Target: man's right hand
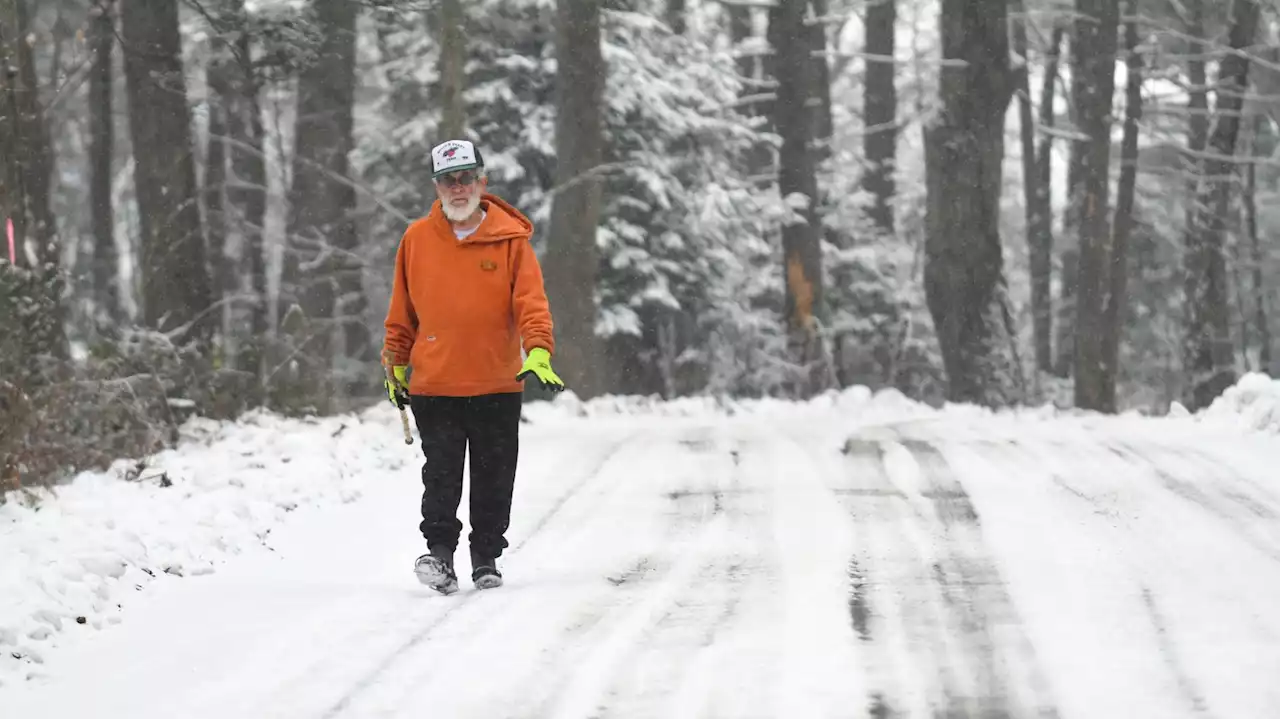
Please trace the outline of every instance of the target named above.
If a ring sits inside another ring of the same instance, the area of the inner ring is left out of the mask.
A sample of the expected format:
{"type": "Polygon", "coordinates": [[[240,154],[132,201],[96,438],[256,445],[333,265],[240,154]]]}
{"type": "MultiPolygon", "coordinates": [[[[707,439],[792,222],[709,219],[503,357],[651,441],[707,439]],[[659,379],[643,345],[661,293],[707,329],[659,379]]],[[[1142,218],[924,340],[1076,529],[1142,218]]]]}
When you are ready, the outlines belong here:
{"type": "Polygon", "coordinates": [[[389,400],[398,408],[404,408],[409,402],[407,373],[408,365],[395,365],[390,368],[391,372],[384,375],[384,385],[388,392],[389,400]]]}

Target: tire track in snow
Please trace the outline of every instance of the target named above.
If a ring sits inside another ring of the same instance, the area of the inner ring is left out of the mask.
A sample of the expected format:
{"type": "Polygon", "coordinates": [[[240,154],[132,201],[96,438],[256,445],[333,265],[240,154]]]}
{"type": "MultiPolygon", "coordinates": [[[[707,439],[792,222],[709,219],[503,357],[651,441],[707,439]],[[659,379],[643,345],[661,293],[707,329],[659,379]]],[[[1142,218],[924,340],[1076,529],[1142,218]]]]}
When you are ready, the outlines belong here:
{"type": "Polygon", "coordinates": [[[675,527],[699,528],[710,534],[702,548],[700,564],[643,629],[636,632],[625,659],[596,687],[600,716],[634,716],[697,717],[701,715],[715,683],[716,658],[727,656],[716,644],[740,618],[740,610],[747,597],[767,596],[768,587],[762,559],[754,553],[744,551],[730,537],[762,533],[765,519],[762,512],[750,512],[750,501],[761,499],[759,489],[743,486],[740,470],[743,449],[741,440],[728,449],[715,448],[710,442],[697,448],[733,461],[730,467],[709,474],[710,483],[668,492],[675,527]]]}
{"type": "Polygon", "coordinates": [[[839,493],[861,527],[862,551],[850,562],[850,622],[871,652],[869,663],[897,667],[896,676],[868,667],[875,679],[867,710],[872,716],[930,713],[942,716],[1058,716],[1033,649],[995,562],[984,548],[978,512],[936,447],[914,438],[893,442],[852,442],[845,448],[852,470],[862,475],[859,488],[839,493]]]}
{"type": "MultiPolygon", "coordinates": [[[[710,708],[720,703],[731,703],[725,695],[731,692],[739,701],[742,696],[738,691],[721,685],[725,667],[733,661],[735,642],[725,640],[732,637],[734,626],[742,620],[742,606],[747,603],[746,597],[762,590],[756,586],[762,575],[760,562],[735,561],[726,567],[721,561],[707,567],[704,587],[715,587],[717,591],[709,597],[706,591],[690,588],[689,597],[676,600],[678,609],[663,619],[663,623],[684,623],[697,630],[691,637],[682,632],[673,634],[680,642],[680,660],[668,666],[669,685],[673,688],[665,698],[665,706],[654,706],[654,711],[642,715],[668,717],[675,719],[704,717],[710,708]]],[[[653,665],[664,661],[659,653],[663,648],[656,639],[650,640],[654,647],[653,665]]],[[[634,679],[637,685],[644,686],[648,678],[641,674],[634,679]]],[[[726,709],[723,715],[733,716],[733,709],[726,709]]],[[[737,677],[738,681],[745,684],[747,677],[737,677]]]]}
{"type": "Polygon", "coordinates": [[[736,482],[741,456],[741,444],[725,449],[717,446],[709,430],[702,429],[676,441],[695,458],[711,464],[692,481],[663,492],[664,554],[678,556],[670,575],[641,577],[642,585],[627,587],[631,582],[615,580],[614,584],[634,591],[633,601],[611,603],[608,616],[592,636],[559,637],[556,646],[568,648],[577,640],[589,645],[572,664],[597,668],[587,680],[572,672],[563,672],[560,681],[548,688],[534,716],[575,716],[593,703],[600,717],[621,711],[622,716],[631,716],[635,707],[649,707],[642,715],[670,715],[648,705],[663,698],[662,686],[674,685],[688,666],[698,666],[697,656],[735,615],[741,598],[735,578],[742,568],[742,562],[726,562],[721,553],[724,533],[740,516],[739,504],[751,493],[736,482]]]}
{"type": "MultiPolygon", "coordinates": [[[[582,680],[574,669],[590,665],[592,653],[612,634],[618,634],[618,627],[637,606],[643,606],[647,597],[670,583],[672,571],[677,565],[653,555],[645,554],[625,571],[604,577],[611,586],[584,600],[580,598],[563,621],[552,620],[557,626],[541,642],[541,654],[547,658],[546,665],[533,670],[519,693],[527,713],[519,712],[517,716],[542,717],[552,715],[558,702],[568,701],[565,697],[575,691],[574,681],[579,682],[578,692],[582,693],[582,680]]],[[[599,685],[610,672],[608,668],[595,667],[596,674],[591,681],[599,685]]],[[[598,656],[594,660],[616,664],[617,656],[598,656]]]]}
{"type": "MultiPolygon", "coordinates": [[[[1248,478],[1224,479],[1204,453],[1138,437],[1123,441],[1109,436],[1093,444],[1056,448],[1051,454],[1056,458],[1069,458],[1068,464],[1045,463],[1043,454],[1027,441],[1001,448],[1000,452],[1032,474],[1048,475],[1071,496],[1085,500],[1094,514],[1106,516],[1111,521],[1099,525],[1096,540],[1114,549],[1110,557],[1121,564],[1126,586],[1114,585],[1110,588],[1135,604],[1134,617],[1148,620],[1153,651],[1164,671],[1164,677],[1148,676],[1154,690],[1162,690],[1189,715],[1212,715],[1211,698],[1222,704],[1222,692],[1195,649],[1180,644],[1186,641],[1203,641],[1203,623],[1220,621],[1215,612],[1188,612],[1188,599],[1232,591],[1219,586],[1221,577],[1200,576],[1194,584],[1208,583],[1209,591],[1186,591],[1175,582],[1170,586],[1168,572],[1183,556],[1182,547],[1157,539],[1162,534],[1160,525],[1150,521],[1163,513],[1153,502],[1176,502],[1194,511],[1176,523],[1193,537],[1197,531],[1185,524],[1191,516],[1198,523],[1220,524],[1225,519],[1199,500],[1213,501],[1212,495],[1233,481],[1248,483],[1248,478]],[[1103,498],[1078,490],[1068,481],[1068,477],[1096,488],[1116,487],[1127,490],[1120,495],[1129,507],[1121,513],[1106,505],[1103,498]],[[1174,487],[1169,486],[1168,472],[1160,466],[1171,457],[1176,458],[1164,467],[1181,467],[1183,471],[1204,472],[1202,483],[1173,477],[1174,487]],[[1168,597],[1162,602],[1180,609],[1173,615],[1161,608],[1162,597],[1168,597]],[[1133,481],[1135,475],[1154,479],[1149,483],[1133,481]]],[[[1222,629],[1261,635],[1261,643],[1274,642],[1275,630],[1261,618],[1270,613],[1264,599],[1254,604],[1233,607],[1248,629],[1240,626],[1222,629]]],[[[1248,541],[1235,526],[1226,529],[1233,541],[1248,541]]]]}
{"type": "Polygon", "coordinates": [[[638,438],[639,432],[615,441],[609,445],[608,449],[591,464],[589,469],[581,474],[576,482],[560,495],[550,508],[530,530],[527,534],[514,543],[508,551],[513,553],[524,547],[529,541],[538,538],[543,530],[562,513],[566,503],[573,498],[579,496],[586,485],[601,475],[603,469],[627,446],[638,438]]]}
{"type": "Polygon", "coordinates": [[[936,516],[940,517],[950,556],[932,566],[939,586],[945,589],[944,599],[971,646],[978,651],[975,670],[978,691],[989,693],[991,704],[977,700],[979,714],[1007,712],[1010,701],[1017,706],[1016,715],[1058,716],[1034,650],[996,563],[986,549],[977,510],[940,451],[930,443],[904,439],[903,444],[914,455],[931,487],[922,495],[931,500],[936,516]],[[1019,668],[1022,676],[1004,676],[1000,667],[1019,668]]]}
{"type": "MultiPolygon", "coordinates": [[[[350,708],[354,700],[369,688],[393,665],[422,644],[450,620],[460,613],[481,596],[480,592],[463,590],[462,596],[438,598],[444,600],[452,599],[454,603],[445,608],[356,681],[321,717],[327,719],[340,716],[350,708]]],[[[572,497],[579,495],[587,484],[601,475],[603,469],[621,453],[623,449],[636,441],[640,435],[636,433],[613,440],[589,463],[581,474],[563,494],[559,496],[526,535],[515,542],[509,551],[515,552],[532,540],[536,539],[561,515],[566,504],[572,497]]],[[[414,606],[419,605],[424,599],[416,598],[409,603],[414,606]]],[[[400,626],[393,621],[383,625],[393,628],[400,626]]],[[[314,676],[314,671],[303,672],[304,677],[314,676]]]]}
{"type": "MultiPolygon", "coordinates": [[[[1225,455],[1221,453],[1224,448],[1212,441],[1195,441],[1179,440],[1155,441],[1144,437],[1144,445],[1206,467],[1212,472],[1222,473],[1235,478],[1241,483],[1249,486],[1255,493],[1266,497],[1266,503],[1274,508],[1280,505],[1280,488],[1243,474],[1240,468],[1251,463],[1240,464],[1240,454],[1233,453],[1225,455]]],[[[1245,445],[1251,450],[1260,450],[1260,455],[1248,458],[1256,462],[1260,461],[1270,469],[1274,447],[1274,438],[1255,437],[1256,444],[1245,445]]],[[[1247,434],[1230,436],[1234,442],[1226,448],[1239,452],[1243,448],[1238,442],[1249,438],[1247,434]]]]}
{"type": "MultiPolygon", "coordinates": [[[[1115,442],[1106,446],[1108,450],[1131,466],[1144,470],[1155,476],[1164,488],[1180,499],[1204,511],[1218,521],[1218,523],[1251,547],[1276,562],[1280,562],[1280,546],[1261,538],[1251,531],[1251,520],[1258,518],[1257,507],[1247,503],[1242,503],[1222,494],[1221,486],[1224,482],[1217,473],[1205,476],[1208,481],[1196,483],[1179,476],[1146,453],[1130,444],[1115,442]]],[[[1274,521],[1275,517],[1262,517],[1274,521]]]]}
{"type": "Polygon", "coordinates": [[[769,687],[759,702],[745,705],[741,715],[790,717],[845,716],[865,695],[856,636],[848,622],[848,589],[845,571],[856,546],[856,532],[832,490],[843,468],[825,437],[825,430],[797,424],[763,427],[764,435],[757,444],[766,450],[762,459],[749,464],[750,480],[768,490],[765,495],[767,524],[759,552],[766,561],[765,591],[772,595],[753,616],[755,622],[768,630],[761,650],[768,655],[760,670],[769,687]]]}
{"type": "Polygon", "coordinates": [[[1208,706],[1204,697],[1199,691],[1190,675],[1179,659],[1176,646],[1168,635],[1167,622],[1157,605],[1152,591],[1146,586],[1141,587],[1143,603],[1154,629],[1164,662],[1175,679],[1180,694],[1198,715],[1208,715],[1208,706]]]}
{"type": "Polygon", "coordinates": [[[945,658],[945,639],[936,621],[935,603],[921,593],[927,588],[920,569],[927,566],[905,519],[906,495],[893,487],[885,468],[878,441],[850,440],[845,449],[846,480],[854,486],[834,486],[833,491],[853,520],[857,550],[849,565],[849,619],[865,653],[862,669],[867,685],[866,714],[873,716],[932,716],[939,704],[934,697],[950,695],[955,682],[954,673],[945,658]]]}
{"type": "MultiPolygon", "coordinates": [[[[1240,495],[1228,486],[1257,486],[1238,470],[1223,470],[1223,466],[1198,449],[1168,446],[1162,443],[1145,443],[1141,448],[1133,442],[1116,442],[1109,452],[1128,466],[1146,472],[1157,480],[1161,489],[1185,507],[1195,510],[1201,523],[1215,526],[1222,534],[1240,542],[1271,566],[1265,569],[1259,565],[1258,571],[1273,573],[1275,564],[1280,564],[1280,545],[1277,541],[1277,518],[1263,504],[1261,508],[1252,501],[1240,501],[1240,495]]],[[[1180,628],[1183,635],[1198,620],[1184,615],[1179,623],[1160,614],[1153,614],[1153,625],[1158,632],[1161,650],[1178,686],[1188,684],[1190,675],[1184,667],[1190,659],[1179,659],[1174,628],[1180,628]]],[[[1274,643],[1278,634],[1276,624],[1267,620],[1266,599],[1243,594],[1237,611],[1242,618],[1252,616],[1250,631],[1274,643]]],[[[1215,704],[1223,701],[1217,693],[1197,694],[1200,702],[1191,704],[1199,712],[1212,695],[1215,704]]],[[[1142,590],[1153,598],[1149,609],[1154,608],[1155,593],[1144,585],[1142,590]]],[[[1203,616],[1200,621],[1213,621],[1211,616],[1203,616]]],[[[1237,557],[1234,561],[1242,562],[1244,557],[1237,557]]],[[[1135,568],[1135,577],[1142,572],[1135,568]]]]}
{"type": "Polygon", "coordinates": [[[1063,442],[1025,439],[1017,442],[1007,442],[991,443],[988,449],[980,454],[985,458],[993,461],[997,456],[1008,464],[1019,468],[1020,474],[1025,469],[1045,474],[1057,489],[1088,507],[1091,513],[1116,521],[1122,518],[1113,503],[1108,503],[1103,498],[1082,490],[1072,484],[1064,473],[1057,468],[1045,465],[1045,456],[1057,457],[1068,456],[1071,451],[1075,451],[1063,442]],[[1046,447],[1038,448],[1032,444],[1033,440],[1041,442],[1046,447]]]}
{"type": "MultiPolygon", "coordinates": [[[[1187,468],[1197,466],[1205,477],[1213,478],[1212,487],[1224,501],[1240,506],[1254,518],[1271,523],[1280,522],[1280,497],[1274,489],[1245,475],[1236,464],[1211,456],[1208,451],[1213,447],[1192,449],[1184,446],[1159,444],[1150,445],[1153,451],[1145,455],[1151,463],[1156,464],[1152,455],[1156,453],[1177,458],[1171,465],[1160,465],[1187,468]]],[[[1126,447],[1134,453],[1141,454],[1132,443],[1126,443],[1126,447]]]]}
{"type": "Polygon", "coordinates": [[[550,524],[556,528],[529,541],[537,550],[525,553],[538,567],[525,564],[510,573],[515,577],[532,573],[542,574],[538,582],[509,581],[501,590],[485,594],[434,634],[433,645],[405,658],[379,675],[380,691],[361,700],[360,712],[395,712],[424,695],[439,696],[432,709],[442,715],[546,716],[561,702],[589,702],[594,693],[602,698],[619,668],[626,665],[632,638],[656,621],[654,614],[668,605],[667,596],[690,583],[690,576],[700,569],[697,549],[708,537],[707,521],[684,522],[679,512],[666,516],[649,508],[673,505],[678,501],[662,495],[659,482],[651,493],[628,478],[654,476],[659,467],[698,449],[700,443],[683,432],[650,432],[656,442],[637,443],[609,464],[625,472],[601,471],[602,479],[556,505],[573,508],[550,524]],[[474,689],[475,677],[488,671],[503,679],[487,691],[474,689]],[[589,566],[573,567],[576,555],[589,560],[589,566]],[[604,559],[595,559],[603,547],[604,559]]]}
{"type": "MultiPolygon", "coordinates": [[[[597,633],[582,638],[591,644],[577,664],[577,671],[566,674],[534,716],[575,718],[586,717],[676,716],[685,711],[688,716],[702,716],[695,709],[704,702],[714,680],[705,674],[696,681],[690,674],[717,654],[715,643],[737,619],[744,589],[756,566],[738,562],[726,565],[719,557],[691,548],[697,554],[665,576],[649,582],[630,604],[616,606],[597,633]],[[675,695],[682,695],[682,700],[667,702],[675,695]]],[[[714,519],[706,530],[709,538],[723,530],[723,519],[714,519]]],[[[702,549],[717,543],[713,538],[702,549]]]]}
{"type": "MultiPolygon", "coordinates": [[[[798,536],[822,535],[822,529],[795,523],[794,512],[828,496],[820,481],[798,472],[815,491],[805,492],[777,469],[799,465],[809,456],[800,448],[778,443],[775,435],[753,442],[739,435],[734,447],[711,452],[721,459],[732,459],[732,469],[701,473],[712,481],[695,480],[663,494],[669,503],[664,554],[678,557],[666,574],[637,582],[631,602],[614,605],[590,633],[576,636],[577,647],[555,643],[547,651],[560,657],[552,686],[538,687],[514,716],[553,717],[661,716],[676,719],[708,716],[758,716],[772,701],[781,702],[775,716],[826,716],[827,712],[807,713],[802,707],[823,701],[810,690],[812,653],[824,654],[818,635],[830,644],[840,641],[827,625],[808,621],[815,595],[804,569],[787,568],[804,560],[778,545],[794,544],[798,536]],[[778,512],[782,498],[792,513],[778,512]],[[792,461],[780,462],[780,448],[792,461]]],[[[847,693],[836,682],[819,687],[822,694],[847,693]]],[[[831,518],[840,524],[841,514],[831,505],[831,518]]]]}
{"type": "Polygon", "coordinates": [[[692,459],[707,459],[711,466],[702,475],[663,493],[663,544],[656,560],[665,561],[664,573],[639,577],[639,581],[610,581],[633,595],[628,602],[614,589],[606,616],[585,635],[557,637],[557,655],[580,645],[571,663],[576,670],[560,672],[560,680],[547,687],[533,716],[568,717],[635,715],[636,707],[648,708],[641,715],[663,715],[650,705],[662,699],[664,687],[671,685],[699,648],[705,646],[698,631],[714,633],[733,616],[738,597],[724,593],[729,575],[720,554],[743,490],[731,480],[726,487],[718,478],[735,473],[721,464],[738,464],[738,448],[725,452],[717,447],[706,429],[676,440],[692,459]]]}

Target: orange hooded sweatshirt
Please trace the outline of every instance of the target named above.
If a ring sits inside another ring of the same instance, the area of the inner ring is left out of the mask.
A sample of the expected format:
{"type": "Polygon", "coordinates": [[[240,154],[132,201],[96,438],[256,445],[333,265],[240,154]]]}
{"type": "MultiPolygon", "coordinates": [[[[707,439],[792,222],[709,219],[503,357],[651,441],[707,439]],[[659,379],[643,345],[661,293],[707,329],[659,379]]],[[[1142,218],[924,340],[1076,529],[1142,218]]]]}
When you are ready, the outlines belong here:
{"type": "Polygon", "coordinates": [[[523,391],[523,382],[515,379],[522,365],[521,345],[526,352],[538,346],[554,353],[553,325],[539,263],[530,243],[533,226],[528,218],[500,198],[485,193],[479,206],[487,213],[475,232],[459,241],[436,200],[427,216],[410,225],[400,243],[396,258],[394,282],[385,323],[383,361],[388,365],[410,365],[409,392],[416,395],[463,396],[523,391]]]}

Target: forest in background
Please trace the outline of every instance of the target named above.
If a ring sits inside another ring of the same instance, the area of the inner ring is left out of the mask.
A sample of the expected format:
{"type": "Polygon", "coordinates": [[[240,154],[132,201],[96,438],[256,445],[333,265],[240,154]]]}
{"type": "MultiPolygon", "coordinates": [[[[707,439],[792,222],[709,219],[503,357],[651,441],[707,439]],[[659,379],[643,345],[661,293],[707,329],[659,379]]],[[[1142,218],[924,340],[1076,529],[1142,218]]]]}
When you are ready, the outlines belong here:
{"type": "Polygon", "coordinates": [[[1244,0],[0,0],[0,178],[0,214],[14,222],[16,263],[0,252],[0,479],[6,487],[38,482],[166,446],[189,415],[229,418],[259,408],[291,414],[329,414],[376,401],[382,390],[378,353],[394,252],[405,227],[431,205],[428,148],[445,137],[466,136],[482,145],[494,191],[531,216],[557,323],[557,369],[580,397],[614,394],[808,397],[841,386],[891,387],[919,400],[1072,406],[1107,412],[1205,406],[1243,371],[1276,371],[1269,317],[1275,300],[1280,68],[1275,7],[1244,0]]]}

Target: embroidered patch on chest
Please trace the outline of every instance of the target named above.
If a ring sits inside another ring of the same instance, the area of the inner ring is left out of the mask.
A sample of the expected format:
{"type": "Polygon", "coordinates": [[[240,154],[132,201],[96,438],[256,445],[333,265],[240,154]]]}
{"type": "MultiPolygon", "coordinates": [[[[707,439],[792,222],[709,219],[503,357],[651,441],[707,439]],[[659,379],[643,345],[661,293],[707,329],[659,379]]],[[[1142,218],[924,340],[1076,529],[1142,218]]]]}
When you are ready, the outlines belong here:
{"type": "Polygon", "coordinates": [[[494,271],[497,269],[497,265],[493,260],[481,260],[480,265],[481,269],[485,271],[494,271]]]}

